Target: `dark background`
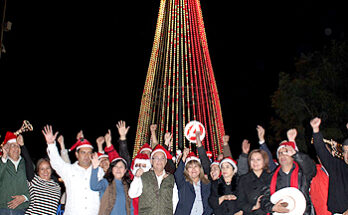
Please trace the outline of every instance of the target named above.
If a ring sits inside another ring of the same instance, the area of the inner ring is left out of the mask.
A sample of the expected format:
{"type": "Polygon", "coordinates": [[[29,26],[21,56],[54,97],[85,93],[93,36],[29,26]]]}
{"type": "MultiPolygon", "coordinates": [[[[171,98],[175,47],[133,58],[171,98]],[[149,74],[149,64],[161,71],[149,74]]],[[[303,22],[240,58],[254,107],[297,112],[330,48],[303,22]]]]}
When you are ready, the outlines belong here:
{"type": "MultiPolygon", "coordinates": [[[[13,23],[12,31],[4,33],[4,44],[7,51],[0,60],[0,89],[1,103],[0,132],[2,142],[7,130],[16,131],[21,125],[22,119],[28,119],[34,126],[34,132],[25,134],[25,143],[35,159],[45,155],[45,143],[41,131],[45,124],[51,124],[64,135],[67,147],[71,146],[75,141],[75,135],[80,129],[84,129],[85,137],[91,141],[106,133],[108,128],[112,128],[114,143],[118,137],[115,125],[118,120],[125,120],[131,127],[128,137],[131,150],[135,135],[138,113],[154,36],[160,0],[122,1],[53,1],[7,1],[6,19],[13,23]]],[[[321,2],[304,0],[300,1],[269,1],[265,2],[200,0],[202,7],[209,48],[220,97],[226,133],[230,135],[234,157],[239,156],[241,140],[248,137],[256,147],[256,125],[261,123],[266,129],[266,135],[273,135],[269,131],[269,121],[275,112],[271,109],[271,96],[278,86],[278,73],[282,71],[293,72],[295,59],[301,54],[321,50],[333,40],[343,40],[347,38],[348,15],[342,1],[331,1],[321,2]]]]}

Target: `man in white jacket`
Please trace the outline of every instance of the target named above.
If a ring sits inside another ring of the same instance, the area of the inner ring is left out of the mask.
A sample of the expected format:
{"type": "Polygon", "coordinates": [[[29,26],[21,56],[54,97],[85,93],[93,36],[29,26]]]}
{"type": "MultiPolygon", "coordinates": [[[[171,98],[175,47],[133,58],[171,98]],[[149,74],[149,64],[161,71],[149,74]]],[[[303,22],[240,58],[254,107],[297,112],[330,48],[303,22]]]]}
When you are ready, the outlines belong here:
{"type": "MultiPolygon", "coordinates": [[[[53,134],[52,127],[47,125],[42,132],[44,135],[48,146],[47,149],[48,154],[52,167],[63,180],[66,188],[67,198],[64,215],[94,215],[98,214],[99,206],[100,204],[99,193],[91,190],[90,187],[90,180],[92,167],[91,164],[91,155],[94,147],[85,138],[80,138],[77,142],[71,149],[77,148],[75,153],[77,160],[75,163],[71,164],[64,162],[59,154],[55,141],[58,133],[53,134]]],[[[103,177],[104,171],[99,167],[98,174],[99,181],[103,177]]]]}

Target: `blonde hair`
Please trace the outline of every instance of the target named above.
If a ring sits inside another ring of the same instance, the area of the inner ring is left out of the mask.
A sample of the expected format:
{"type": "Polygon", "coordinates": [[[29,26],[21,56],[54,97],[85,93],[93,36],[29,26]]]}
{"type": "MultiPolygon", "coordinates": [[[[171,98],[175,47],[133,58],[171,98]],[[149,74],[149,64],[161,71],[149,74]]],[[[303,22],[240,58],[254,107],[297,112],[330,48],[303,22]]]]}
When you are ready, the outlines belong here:
{"type": "Polygon", "coordinates": [[[200,170],[200,175],[199,173],[200,182],[201,180],[204,184],[208,184],[210,181],[205,177],[203,169],[200,163],[196,160],[192,160],[188,162],[187,162],[185,166],[184,173],[183,172],[186,181],[191,182],[189,183],[193,184],[193,181],[189,175],[188,170],[186,170],[190,167],[188,166],[195,165],[199,166],[200,170]]]}

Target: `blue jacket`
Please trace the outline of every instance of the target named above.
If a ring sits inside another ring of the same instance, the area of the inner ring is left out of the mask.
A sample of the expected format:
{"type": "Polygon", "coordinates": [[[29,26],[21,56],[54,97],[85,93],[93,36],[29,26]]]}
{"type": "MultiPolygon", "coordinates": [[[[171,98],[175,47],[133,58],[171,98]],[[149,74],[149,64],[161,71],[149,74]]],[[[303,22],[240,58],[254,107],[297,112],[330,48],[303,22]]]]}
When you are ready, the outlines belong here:
{"type": "MultiPolygon", "coordinates": [[[[175,215],[190,215],[196,196],[195,191],[193,186],[190,182],[186,181],[184,176],[183,174],[185,166],[185,164],[181,160],[175,173],[174,174],[178,190],[179,201],[176,208],[175,213],[175,215]]],[[[213,211],[208,202],[208,199],[210,195],[211,183],[205,184],[201,181],[201,192],[204,212],[203,215],[208,215],[212,214],[213,211]]]]}

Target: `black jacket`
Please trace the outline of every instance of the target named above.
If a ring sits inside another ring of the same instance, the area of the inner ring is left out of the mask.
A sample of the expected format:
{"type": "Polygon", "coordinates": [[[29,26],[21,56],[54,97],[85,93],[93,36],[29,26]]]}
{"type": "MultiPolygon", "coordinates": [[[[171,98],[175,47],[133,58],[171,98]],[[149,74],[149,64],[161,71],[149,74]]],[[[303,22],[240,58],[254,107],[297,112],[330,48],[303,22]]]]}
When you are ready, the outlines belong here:
{"type": "Polygon", "coordinates": [[[328,200],[327,204],[329,212],[336,213],[344,213],[348,208],[348,165],[342,160],[334,157],[330,154],[326,148],[324,143],[322,134],[320,132],[316,133],[313,133],[314,146],[319,157],[323,165],[329,174],[329,181],[328,200]]]}
{"type": "Polygon", "coordinates": [[[220,177],[220,178],[212,182],[211,187],[211,193],[209,199],[209,203],[215,215],[218,215],[233,214],[239,211],[241,209],[238,209],[236,200],[227,200],[223,201],[221,205],[219,205],[219,197],[223,196],[224,195],[233,195],[238,196],[237,187],[237,181],[236,176],[234,176],[231,184],[229,185],[226,184],[223,178],[223,176],[220,177]]]}
{"type": "MultiPolygon", "coordinates": [[[[303,193],[307,202],[307,206],[304,215],[310,215],[315,214],[314,209],[312,205],[309,193],[310,184],[312,179],[316,174],[316,166],[314,161],[307,155],[300,152],[299,152],[294,155],[293,154],[294,161],[298,162],[299,167],[298,178],[298,186],[299,190],[303,193]]],[[[270,202],[270,187],[269,185],[265,193],[264,197],[261,198],[261,208],[266,212],[271,213],[273,208],[274,204],[270,202]]],[[[280,173],[278,173],[276,191],[282,188],[283,187],[279,188],[278,184],[283,184],[281,180],[280,173]]]]}
{"type": "Polygon", "coordinates": [[[268,214],[261,209],[261,208],[257,210],[253,211],[252,210],[253,206],[255,205],[257,200],[259,196],[264,194],[264,193],[267,189],[267,187],[270,183],[271,177],[271,173],[268,173],[264,170],[260,176],[261,177],[257,177],[253,171],[251,171],[244,175],[243,175],[239,178],[238,189],[238,197],[237,202],[238,208],[242,209],[244,215],[264,215],[268,214]]]}

